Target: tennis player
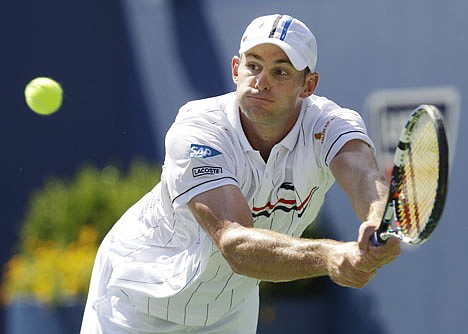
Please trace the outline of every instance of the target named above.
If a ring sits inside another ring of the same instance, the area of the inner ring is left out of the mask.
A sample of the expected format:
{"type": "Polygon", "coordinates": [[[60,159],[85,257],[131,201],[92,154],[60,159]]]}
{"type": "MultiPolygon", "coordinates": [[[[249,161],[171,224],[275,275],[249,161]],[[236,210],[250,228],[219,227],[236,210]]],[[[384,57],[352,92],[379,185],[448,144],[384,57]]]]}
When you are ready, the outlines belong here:
{"type": "Polygon", "coordinates": [[[363,121],[357,112],[339,106],[331,100],[313,94],[320,78],[315,70],[317,49],[315,37],[302,22],[288,15],[270,15],[254,19],[242,35],[239,55],[232,58],[232,76],[237,91],[225,95],[190,102],[181,108],[166,137],[166,155],[160,183],[127,211],[113,227],[100,246],[94,266],[81,332],[85,334],[110,333],[255,333],[257,325],[260,281],[287,281],[309,277],[328,276],[339,285],[360,288],[373,278],[377,269],[394,260],[400,252],[399,241],[391,240],[380,248],[369,245],[370,236],[379,224],[387,191],[386,180],[376,166],[373,145],[367,134],[363,121]],[[315,220],[324,201],[325,195],[336,179],[347,194],[361,223],[356,242],[304,239],[300,237],[305,228],[315,220]]]}

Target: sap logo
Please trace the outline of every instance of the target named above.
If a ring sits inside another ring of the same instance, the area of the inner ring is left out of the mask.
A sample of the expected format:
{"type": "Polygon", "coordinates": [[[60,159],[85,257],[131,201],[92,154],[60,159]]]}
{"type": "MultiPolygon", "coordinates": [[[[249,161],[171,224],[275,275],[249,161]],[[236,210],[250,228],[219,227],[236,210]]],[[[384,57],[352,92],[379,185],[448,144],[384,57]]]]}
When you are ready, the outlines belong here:
{"type": "Polygon", "coordinates": [[[195,144],[191,144],[190,151],[190,157],[193,158],[206,158],[215,156],[220,154],[222,153],[208,146],[204,145],[195,144]]]}
{"type": "Polygon", "coordinates": [[[193,177],[196,177],[206,175],[210,175],[221,174],[222,172],[222,168],[220,167],[200,166],[202,167],[196,167],[192,169],[192,173],[193,177]]]}

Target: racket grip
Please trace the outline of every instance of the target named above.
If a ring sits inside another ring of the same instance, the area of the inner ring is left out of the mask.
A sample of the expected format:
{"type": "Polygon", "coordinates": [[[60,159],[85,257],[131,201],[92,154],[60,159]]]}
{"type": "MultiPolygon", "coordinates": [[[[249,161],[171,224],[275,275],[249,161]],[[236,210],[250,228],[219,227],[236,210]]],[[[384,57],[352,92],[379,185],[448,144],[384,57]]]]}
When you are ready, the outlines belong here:
{"type": "Polygon", "coordinates": [[[381,238],[380,235],[379,231],[375,231],[372,235],[371,240],[372,245],[377,247],[380,246],[384,245],[386,241],[381,238]]]}

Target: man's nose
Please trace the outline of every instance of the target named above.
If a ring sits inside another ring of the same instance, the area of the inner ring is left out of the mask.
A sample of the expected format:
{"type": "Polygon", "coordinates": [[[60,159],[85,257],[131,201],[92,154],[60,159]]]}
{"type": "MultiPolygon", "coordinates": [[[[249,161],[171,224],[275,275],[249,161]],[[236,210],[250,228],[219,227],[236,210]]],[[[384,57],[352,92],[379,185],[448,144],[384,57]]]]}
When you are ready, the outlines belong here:
{"type": "Polygon", "coordinates": [[[255,87],[256,88],[261,91],[270,89],[270,80],[268,77],[267,73],[263,72],[261,72],[256,76],[256,80],[255,87]]]}

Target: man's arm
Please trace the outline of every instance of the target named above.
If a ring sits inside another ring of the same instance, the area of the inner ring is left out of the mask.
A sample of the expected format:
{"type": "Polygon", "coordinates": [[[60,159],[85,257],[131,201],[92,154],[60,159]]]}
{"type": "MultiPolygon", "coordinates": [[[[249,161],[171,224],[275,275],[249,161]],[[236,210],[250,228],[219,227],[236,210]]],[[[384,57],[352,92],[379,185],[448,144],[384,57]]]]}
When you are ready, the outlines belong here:
{"type": "Polygon", "coordinates": [[[211,237],[235,273],[268,281],[287,281],[303,278],[327,275],[338,284],[345,286],[362,287],[375,275],[375,268],[368,266],[360,254],[357,242],[344,243],[331,240],[316,240],[296,238],[269,230],[254,228],[250,209],[244,197],[238,188],[234,186],[223,186],[195,196],[188,205],[198,222],[211,237]]]}
{"type": "Polygon", "coordinates": [[[394,260],[400,253],[399,241],[394,239],[387,242],[385,246],[379,247],[373,247],[370,242],[370,237],[379,225],[385,206],[388,194],[388,186],[385,177],[379,170],[373,154],[370,148],[365,142],[358,140],[353,140],[344,145],[332,161],[330,167],[334,175],[337,182],[343,189],[347,193],[356,214],[362,223],[359,229],[358,241],[361,252],[367,254],[366,259],[369,263],[369,265],[378,268],[394,260]]]}

